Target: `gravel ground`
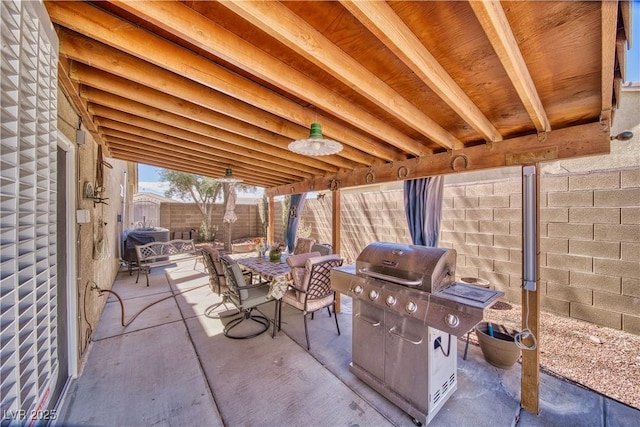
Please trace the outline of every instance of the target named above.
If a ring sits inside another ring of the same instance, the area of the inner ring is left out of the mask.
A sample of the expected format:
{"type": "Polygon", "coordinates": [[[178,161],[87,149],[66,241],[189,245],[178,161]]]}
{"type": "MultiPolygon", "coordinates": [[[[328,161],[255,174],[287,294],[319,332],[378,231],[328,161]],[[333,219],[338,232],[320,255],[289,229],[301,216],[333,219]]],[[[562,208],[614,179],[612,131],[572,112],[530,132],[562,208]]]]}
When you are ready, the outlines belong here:
{"type": "MultiPolygon", "coordinates": [[[[564,378],[633,407],[640,409],[640,336],[548,313],[542,311],[538,341],[540,349],[540,362],[543,371],[559,377],[564,378]]],[[[485,321],[501,324],[510,329],[522,330],[521,306],[498,301],[493,308],[485,310],[485,321]]],[[[475,336],[471,333],[471,341],[477,343],[475,336]]]]}

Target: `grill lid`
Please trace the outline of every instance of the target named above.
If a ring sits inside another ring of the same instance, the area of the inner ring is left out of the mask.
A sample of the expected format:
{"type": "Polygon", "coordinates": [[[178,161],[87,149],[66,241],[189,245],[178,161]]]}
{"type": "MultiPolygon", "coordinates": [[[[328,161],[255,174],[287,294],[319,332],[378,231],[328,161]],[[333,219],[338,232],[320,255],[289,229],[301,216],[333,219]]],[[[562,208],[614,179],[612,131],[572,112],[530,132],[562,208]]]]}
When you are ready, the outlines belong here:
{"type": "Polygon", "coordinates": [[[456,256],[455,250],[451,249],[436,248],[417,245],[408,245],[385,242],[375,242],[370,244],[361,252],[356,261],[356,269],[357,275],[385,281],[429,292],[436,292],[448,286],[453,282],[455,274],[456,256]]]}

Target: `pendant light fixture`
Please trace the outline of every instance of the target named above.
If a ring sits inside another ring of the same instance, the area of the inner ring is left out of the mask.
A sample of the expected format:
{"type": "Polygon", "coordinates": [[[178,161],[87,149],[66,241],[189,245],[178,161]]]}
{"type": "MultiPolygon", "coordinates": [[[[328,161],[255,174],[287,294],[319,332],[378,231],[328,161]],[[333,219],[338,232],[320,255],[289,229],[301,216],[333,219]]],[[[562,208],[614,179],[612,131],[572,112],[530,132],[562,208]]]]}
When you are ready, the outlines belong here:
{"type": "Polygon", "coordinates": [[[289,150],[296,153],[309,156],[322,156],[335,154],[341,151],[343,147],[339,142],[329,139],[323,137],[320,123],[312,123],[310,129],[310,133],[308,138],[298,140],[291,142],[288,146],[289,150]]]}
{"type": "Polygon", "coordinates": [[[225,176],[220,178],[216,178],[218,182],[229,183],[238,183],[243,181],[242,179],[234,177],[231,168],[226,168],[225,175],[225,176]]]}

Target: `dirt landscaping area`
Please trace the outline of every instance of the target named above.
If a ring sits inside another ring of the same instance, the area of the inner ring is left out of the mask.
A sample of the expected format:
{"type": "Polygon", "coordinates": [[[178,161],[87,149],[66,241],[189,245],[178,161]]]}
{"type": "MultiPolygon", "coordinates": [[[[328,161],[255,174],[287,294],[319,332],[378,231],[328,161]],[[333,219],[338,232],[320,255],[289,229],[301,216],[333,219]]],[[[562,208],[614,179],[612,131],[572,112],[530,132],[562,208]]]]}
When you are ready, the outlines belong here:
{"type": "MultiPolygon", "coordinates": [[[[541,317],[540,332],[538,339],[541,367],[545,372],[571,381],[636,408],[640,408],[640,336],[544,312],[541,317]]],[[[522,313],[521,306],[500,301],[494,307],[485,311],[485,321],[501,324],[510,329],[522,330],[522,313]]],[[[471,339],[478,343],[473,333],[471,339]]]]}

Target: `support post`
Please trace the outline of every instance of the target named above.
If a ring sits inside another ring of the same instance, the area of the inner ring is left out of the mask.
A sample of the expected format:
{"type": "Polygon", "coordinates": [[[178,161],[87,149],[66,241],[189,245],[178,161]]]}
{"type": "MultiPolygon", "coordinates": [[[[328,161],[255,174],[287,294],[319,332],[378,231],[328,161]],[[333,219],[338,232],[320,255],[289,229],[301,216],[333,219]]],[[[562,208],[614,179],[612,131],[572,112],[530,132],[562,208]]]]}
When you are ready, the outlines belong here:
{"type": "MultiPolygon", "coordinates": [[[[340,222],[341,214],[340,216],[341,196],[340,191],[341,190],[337,189],[332,192],[332,211],[331,215],[332,221],[332,244],[334,253],[339,254],[341,250],[340,243],[340,232],[341,234],[340,222]]],[[[341,300],[340,293],[336,293],[336,304],[335,309],[336,313],[341,312],[341,300]]]]}
{"type": "Polygon", "coordinates": [[[269,245],[273,245],[275,238],[275,203],[273,195],[268,195],[268,224],[267,241],[269,245]]]}
{"type": "Polygon", "coordinates": [[[539,348],[536,344],[540,328],[540,293],[539,286],[540,261],[539,183],[538,163],[522,167],[522,246],[523,250],[522,275],[522,331],[523,337],[522,342],[525,347],[522,351],[521,398],[521,407],[537,416],[539,412],[539,390],[540,384],[539,373],[540,369],[539,354],[539,348]]]}

